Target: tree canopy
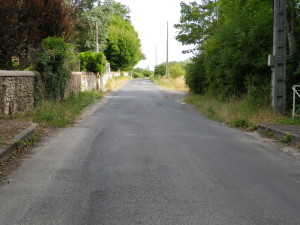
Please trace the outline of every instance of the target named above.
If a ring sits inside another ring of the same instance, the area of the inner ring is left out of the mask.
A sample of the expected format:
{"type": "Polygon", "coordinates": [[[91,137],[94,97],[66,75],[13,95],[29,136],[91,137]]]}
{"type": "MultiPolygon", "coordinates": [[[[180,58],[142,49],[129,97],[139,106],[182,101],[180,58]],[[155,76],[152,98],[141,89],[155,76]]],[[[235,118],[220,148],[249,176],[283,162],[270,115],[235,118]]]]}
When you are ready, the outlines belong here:
{"type": "Polygon", "coordinates": [[[0,25],[2,33],[0,36],[0,69],[12,69],[16,66],[23,68],[27,67],[30,63],[30,58],[41,45],[41,41],[45,38],[49,36],[65,37],[68,38],[71,32],[72,22],[70,15],[71,8],[62,0],[54,0],[50,1],[44,0],[30,0],[26,1],[10,0],[1,1],[0,8],[0,25]],[[13,57],[18,59],[19,65],[14,65],[13,57]]]}
{"type": "Polygon", "coordinates": [[[111,19],[109,27],[107,42],[107,47],[105,51],[104,51],[107,58],[110,63],[113,70],[125,70],[123,71],[131,70],[140,60],[144,58],[144,56],[141,51],[141,45],[140,40],[137,33],[129,20],[118,14],[115,14],[113,18],[111,19]]]}
{"type": "MultiPolygon", "coordinates": [[[[272,53],[273,37],[273,0],[267,0],[263,1],[259,0],[222,0],[214,1],[205,0],[201,1],[194,1],[187,4],[181,2],[181,13],[180,22],[174,26],[179,30],[176,39],[185,45],[191,44],[195,44],[196,54],[194,58],[187,68],[187,74],[186,79],[187,83],[193,91],[203,93],[211,92],[217,90],[220,95],[224,97],[248,95],[256,95],[265,96],[265,99],[269,99],[271,78],[271,70],[267,65],[267,55],[272,53]]],[[[299,55],[299,27],[299,0],[287,0],[288,44],[288,83],[287,90],[290,90],[292,84],[300,83],[299,55]]]]}

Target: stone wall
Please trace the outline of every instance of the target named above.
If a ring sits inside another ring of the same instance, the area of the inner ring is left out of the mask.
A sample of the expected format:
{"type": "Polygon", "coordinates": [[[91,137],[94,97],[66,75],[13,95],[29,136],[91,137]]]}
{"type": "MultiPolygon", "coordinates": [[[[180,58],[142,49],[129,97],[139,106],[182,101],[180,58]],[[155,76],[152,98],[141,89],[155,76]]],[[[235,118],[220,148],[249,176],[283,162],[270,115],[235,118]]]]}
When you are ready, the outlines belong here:
{"type": "MultiPolygon", "coordinates": [[[[110,72],[106,73],[99,78],[97,78],[95,74],[91,73],[81,72],[72,72],[67,83],[67,87],[65,92],[65,96],[67,96],[72,92],[88,91],[95,90],[99,89],[104,90],[108,80],[121,75],[120,72],[110,72]]],[[[128,72],[123,75],[128,76],[128,72]]]]}
{"type": "Polygon", "coordinates": [[[33,109],[34,101],[34,73],[27,71],[0,71],[0,115],[10,115],[19,112],[25,112],[33,109]]]}
{"type": "MultiPolygon", "coordinates": [[[[0,115],[9,115],[20,112],[24,112],[29,111],[33,109],[34,101],[34,73],[29,71],[0,71],[0,115]]],[[[118,72],[109,72],[101,76],[101,78],[97,78],[95,74],[91,73],[81,72],[72,72],[67,82],[67,87],[65,92],[65,96],[67,96],[72,92],[88,91],[95,90],[99,89],[104,90],[107,83],[109,79],[122,75],[118,72]]],[[[129,76],[126,72],[124,76],[129,76]]]]}

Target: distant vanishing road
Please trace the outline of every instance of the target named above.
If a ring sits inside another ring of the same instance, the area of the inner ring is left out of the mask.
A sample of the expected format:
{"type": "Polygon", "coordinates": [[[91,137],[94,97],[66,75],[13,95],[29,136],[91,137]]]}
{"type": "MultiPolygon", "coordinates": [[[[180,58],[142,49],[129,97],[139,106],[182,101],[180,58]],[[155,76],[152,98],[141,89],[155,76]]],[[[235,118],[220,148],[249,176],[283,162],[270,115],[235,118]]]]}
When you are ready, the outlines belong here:
{"type": "Polygon", "coordinates": [[[57,134],[54,138],[36,149],[36,153],[24,161],[21,167],[9,177],[9,184],[0,187],[0,225],[6,225],[115,225],[207,225],[256,225],[296,225],[300,225],[300,162],[277,150],[262,144],[254,138],[245,133],[208,120],[180,102],[176,94],[162,90],[154,85],[148,80],[131,80],[118,91],[106,98],[105,103],[89,116],[86,117],[73,127],[65,129],[57,134]]]}

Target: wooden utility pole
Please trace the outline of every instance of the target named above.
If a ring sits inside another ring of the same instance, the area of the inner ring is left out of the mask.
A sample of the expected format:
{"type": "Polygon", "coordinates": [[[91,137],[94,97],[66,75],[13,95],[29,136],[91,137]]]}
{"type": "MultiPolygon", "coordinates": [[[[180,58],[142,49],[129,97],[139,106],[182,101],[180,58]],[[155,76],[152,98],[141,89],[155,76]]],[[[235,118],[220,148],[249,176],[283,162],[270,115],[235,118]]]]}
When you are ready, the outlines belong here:
{"type": "Polygon", "coordinates": [[[166,55],[166,76],[169,77],[169,31],[168,20],[167,23],[167,40],[166,55]]]}
{"type": "Polygon", "coordinates": [[[99,44],[98,37],[99,39],[98,34],[98,23],[96,20],[96,53],[100,52],[99,51],[99,44]]]}
{"type": "Polygon", "coordinates": [[[274,0],[274,19],[273,42],[273,55],[269,55],[268,64],[272,69],[272,103],[273,111],[275,112],[286,113],[286,0],[274,0]]]}

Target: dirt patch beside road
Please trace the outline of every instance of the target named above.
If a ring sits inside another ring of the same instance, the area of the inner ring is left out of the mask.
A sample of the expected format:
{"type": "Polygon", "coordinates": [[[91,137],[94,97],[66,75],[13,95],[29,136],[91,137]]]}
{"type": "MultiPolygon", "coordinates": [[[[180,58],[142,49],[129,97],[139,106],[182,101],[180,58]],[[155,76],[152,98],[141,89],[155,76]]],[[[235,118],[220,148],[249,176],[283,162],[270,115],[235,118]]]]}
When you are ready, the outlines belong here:
{"type": "Polygon", "coordinates": [[[5,145],[9,143],[13,140],[13,138],[17,135],[22,131],[29,127],[31,124],[30,122],[22,121],[15,119],[0,119],[0,147],[5,145]]]}

